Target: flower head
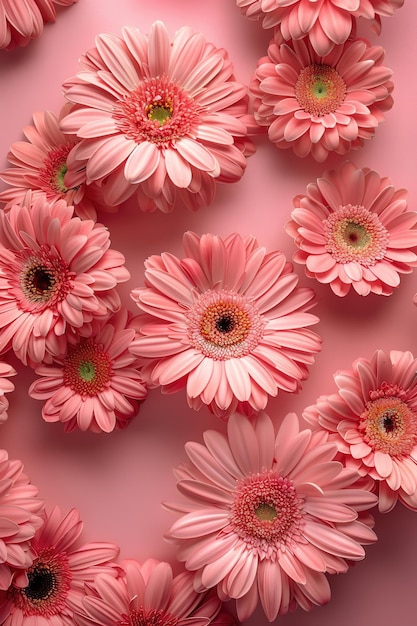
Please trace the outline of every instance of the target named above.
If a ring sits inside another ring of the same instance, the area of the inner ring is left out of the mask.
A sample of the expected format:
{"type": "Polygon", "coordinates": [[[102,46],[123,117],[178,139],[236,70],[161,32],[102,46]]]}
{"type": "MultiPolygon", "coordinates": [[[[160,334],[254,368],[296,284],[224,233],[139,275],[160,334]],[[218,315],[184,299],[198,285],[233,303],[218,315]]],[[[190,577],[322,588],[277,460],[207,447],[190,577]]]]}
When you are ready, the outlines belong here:
{"type": "Polygon", "coordinates": [[[202,35],[193,33],[186,27],[180,28],[171,41],[163,22],[155,22],[148,37],[135,28],[124,28],[121,37],[103,33],[96,38],[96,46],[81,58],[81,72],[64,84],[66,98],[79,106],[62,121],[63,131],[77,134],[81,141],[71,153],[73,167],[86,166],[87,182],[100,181],[106,204],[115,206],[135,193],[140,207],[146,211],[158,208],[166,212],[178,204],[194,209],[210,203],[213,198],[216,180],[230,182],[239,180],[246,167],[245,155],[250,151],[246,124],[248,101],[246,87],[233,79],[232,66],[225,51],[207,43],[202,35]]]}
{"type": "Polygon", "coordinates": [[[12,206],[9,212],[0,212],[0,352],[12,348],[19,359],[26,364],[35,365],[65,353],[68,334],[72,334],[75,330],[82,336],[90,334],[89,324],[96,318],[104,319],[120,308],[120,299],[115,289],[117,284],[128,279],[129,275],[123,264],[125,259],[122,254],[110,248],[109,232],[104,226],[72,216],[74,209],[61,200],[49,204],[44,195],[38,195],[32,198],[29,192],[22,204],[12,206]]]}
{"type": "Polygon", "coordinates": [[[338,389],[337,393],[318,398],[317,403],[304,410],[303,417],[316,428],[328,431],[331,439],[337,444],[344,464],[373,479],[379,498],[378,506],[382,513],[392,509],[399,500],[413,510],[417,509],[417,360],[410,352],[392,351],[388,353],[378,349],[370,359],[360,358],[353,363],[351,370],[337,372],[334,377],[338,389]]]}
{"type": "Polygon", "coordinates": [[[136,357],[129,352],[129,346],[135,336],[135,331],[128,327],[128,317],[127,310],[123,308],[105,323],[101,323],[91,336],[78,338],[69,345],[65,356],[53,359],[53,365],[42,365],[35,370],[40,377],[33,382],[29,390],[29,395],[39,400],[46,400],[42,410],[43,419],[48,422],[62,421],[67,431],[73,430],[77,427],[84,431],[88,429],[97,432],[110,432],[116,428],[126,427],[139,410],[138,401],[142,401],[146,398],[147,392],[136,357]]]}
{"type": "Polygon", "coordinates": [[[306,274],[323,283],[328,283],[335,294],[344,296],[353,288],[359,295],[367,295],[372,292],[389,296],[400,283],[400,274],[411,272],[417,261],[417,213],[407,208],[407,190],[395,190],[391,180],[367,168],[357,169],[353,163],[345,162],[336,170],[328,171],[314,183],[308,185],[306,194],[295,197],[291,219],[286,226],[287,232],[293,237],[298,248],[293,260],[305,265],[306,274]]]}
{"type": "Polygon", "coordinates": [[[361,513],[377,502],[375,495],[357,486],[358,473],[342,466],[335,458],[337,447],[328,441],[324,433],[313,433],[308,429],[300,431],[296,414],[287,415],[276,432],[270,417],[261,412],[255,422],[237,414],[230,417],[227,426],[227,437],[213,430],[204,434],[204,445],[193,442],[186,443],[188,462],[177,468],[178,489],[187,499],[186,504],[166,506],[183,513],[170,529],[167,536],[179,544],[178,558],[184,562],[187,569],[195,572],[195,589],[217,588],[220,598],[237,598],[238,617],[243,621],[251,615],[259,600],[269,621],[299,605],[308,610],[314,604],[322,605],[329,600],[330,591],[326,573],[341,573],[347,570],[348,562],[362,559],[365,553],[362,545],[375,540],[370,516],[361,513]]]}
{"type": "Polygon", "coordinates": [[[9,402],[5,395],[7,393],[14,391],[15,387],[14,385],[8,378],[17,374],[16,370],[12,366],[5,362],[0,362],[0,424],[6,421],[8,417],[8,412],[9,402]]]}
{"type": "Polygon", "coordinates": [[[380,46],[372,46],[363,39],[349,40],[345,43],[334,47],[331,52],[321,55],[316,53],[307,39],[285,42],[276,34],[268,49],[268,56],[260,58],[250,89],[254,97],[255,119],[260,126],[267,127],[269,139],[279,148],[292,148],[297,156],[304,157],[310,154],[316,161],[324,161],[330,153],[345,154],[351,149],[362,147],[365,139],[372,138],[378,125],[384,118],[384,112],[392,107],[393,101],[391,95],[394,86],[390,80],[392,71],[383,65],[384,51],[380,46]]]}
{"type": "Polygon", "coordinates": [[[143,371],[151,385],[161,385],[165,391],[171,392],[186,387],[188,401],[194,409],[206,403],[215,413],[226,416],[236,409],[257,411],[265,407],[269,396],[275,396],[280,388],[293,393],[308,375],[308,367],[321,346],[320,338],[307,327],[319,320],[307,312],[315,303],[314,291],[296,286],[299,280],[281,252],[267,253],[253,237],[243,238],[235,233],[224,239],[210,234],[199,236],[188,231],[184,236],[185,258],[179,259],[168,253],[150,257],[145,263],[145,288],[133,290],[132,296],[145,315],[139,317],[139,335],[131,344],[131,352],[146,360],[143,371]]]}

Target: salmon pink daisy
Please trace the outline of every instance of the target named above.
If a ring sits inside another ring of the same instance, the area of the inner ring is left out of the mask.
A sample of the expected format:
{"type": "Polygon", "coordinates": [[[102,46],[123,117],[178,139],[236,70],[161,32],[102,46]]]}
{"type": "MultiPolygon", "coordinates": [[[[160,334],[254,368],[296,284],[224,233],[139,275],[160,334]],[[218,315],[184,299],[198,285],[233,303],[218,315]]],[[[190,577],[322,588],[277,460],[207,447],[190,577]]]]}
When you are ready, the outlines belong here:
{"type": "Polygon", "coordinates": [[[134,289],[131,295],[145,315],[139,317],[139,335],[131,344],[131,352],[146,360],[143,372],[151,385],[161,385],[164,391],[173,392],[185,387],[189,403],[195,409],[206,403],[215,414],[226,416],[237,408],[256,412],[265,407],[269,396],[275,396],[279,389],[294,393],[308,374],[308,365],[314,361],[313,355],[321,350],[321,339],[307,327],[317,322],[318,318],[306,312],[315,304],[315,295],[312,289],[297,287],[298,278],[292,271],[292,266],[281,252],[268,253],[253,237],[242,238],[238,233],[224,239],[211,234],[200,236],[189,232],[184,235],[185,258],[179,259],[168,253],[151,256],[145,263],[145,288],[134,289]]]}
{"type": "Polygon", "coordinates": [[[80,602],[79,598],[84,594],[84,585],[92,583],[95,577],[105,572],[109,577],[119,575],[118,567],[113,564],[119,553],[119,547],[111,543],[94,542],[80,545],[79,539],[83,526],[77,510],[73,509],[63,516],[57,506],[51,512],[45,515],[44,522],[32,541],[32,547],[34,558],[32,565],[19,573],[11,587],[0,595],[0,621],[5,626],[14,626],[27,624],[31,626],[73,626],[73,609],[80,602]]]}
{"type": "Polygon", "coordinates": [[[29,567],[32,563],[31,542],[37,530],[42,524],[42,513],[44,505],[43,501],[38,498],[38,489],[30,483],[28,476],[23,472],[23,464],[18,460],[11,460],[5,450],[0,450],[0,590],[7,590],[13,580],[13,569],[29,567]]]}
{"type": "Polygon", "coordinates": [[[378,33],[381,25],[381,17],[391,16],[395,9],[401,8],[405,0],[254,0],[236,0],[238,6],[244,15],[251,19],[260,19],[264,28],[278,27],[285,40],[297,40],[307,36],[318,55],[325,55],[336,45],[345,43],[356,31],[356,23],[358,18],[363,18],[371,21],[378,33]]]}
{"type": "Polygon", "coordinates": [[[377,126],[384,118],[384,111],[391,109],[393,102],[391,95],[393,84],[390,79],[393,71],[383,65],[384,51],[382,47],[371,45],[363,39],[350,40],[333,48],[331,52],[324,55],[317,54],[307,39],[283,42],[280,35],[276,34],[268,49],[268,56],[259,59],[255,76],[251,82],[250,89],[254,97],[255,119],[260,126],[268,128],[269,139],[279,148],[292,148],[297,156],[304,157],[310,154],[318,162],[324,161],[332,151],[340,155],[362,146],[365,140],[374,136],[377,126]]]}
{"type": "Polygon", "coordinates": [[[227,436],[215,431],[207,431],[204,435],[205,445],[194,442],[185,444],[189,461],[177,469],[178,489],[187,499],[185,504],[166,506],[183,514],[171,527],[167,536],[179,544],[178,558],[185,563],[187,569],[195,572],[195,589],[217,588],[220,598],[236,598],[238,618],[243,621],[250,617],[259,601],[269,622],[293,609],[298,604],[308,611],[313,604],[322,605],[330,599],[330,588],[325,574],[346,572],[349,562],[363,559],[365,555],[363,545],[374,541],[376,537],[372,529],[372,517],[365,511],[376,503],[376,495],[357,486],[358,474],[335,460],[337,445],[327,442],[327,433],[300,429],[297,416],[292,413],[285,417],[276,432],[270,418],[262,411],[253,424],[246,416],[234,414],[227,423],[227,436]]]}
{"type": "Polygon", "coordinates": [[[207,626],[211,624],[232,624],[233,622],[223,621],[215,622],[221,605],[217,596],[212,593],[197,593],[193,588],[193,576],[187,571],[174,576],[170,564],[150,558],[142,564],[134,560],[127,560],[122,563],[124,575],[117,578],[102,574],[97,577],[93,585],[88,586],[85,597],[80,597],[79,607],[74,611],[74,623],[78,626],[154,626],[207,626]]]}
{"type": "Polygon", "coordinates": [[[213,200],[215,181],[232,182],[240,179],[246,167],[246,153],[252,151],[247,140],[248,100],[246,87],[234,80],[232,66],[224,49],[217,49],[200,34],[195,34],[187,27],[181,28],[170,41],[164,24],[158,21],[153,24],[149,36],[143,35],[138,29],[125,27],[121,37],[103,33],[96,38],[96,47],[84,54],[80,61],[81,72],[64,83],[64,93],[68,100],[79,106],[63,119],[61,126],[65,132],[77,134],[81,140],[70,154],[74,166],[86,165],[87,182],[98,181],[103,185],[104,201],[110,205],[119,204],[135,193],[140,207],[146,211],[158,208],[166,212],[180,203],[194,209],[213,200]]]}
{"type": "Polygon", "coordinates": [[[105,318],[120,308],[120,298],[115,288],[119,282],[128,280],[130,275],[124,266],[124,258],[122,254],[110,248],[109,232],[104,226],[73,216],[74,209],[62,200],[49,203],[44,195],[36,195],[33,199],[29,193],[21,204],[12,206],[8,212],[0,211],[0,352],[12,348],[17,356],[24,364],[35,365],[65,353],[68,334],[76,332],[83,336],[90,333],[88,326],[94,318],[105,318]]]}
{"type": "Polygon", "coordinates": [[[408,210],[407,199],[408,195],[405,189],[395,190],[390,179],[367,168],[357,169],[353,163],[345,162],[336,170],[328,171],[314,183],[308,185],[305,195],[299,195],[294,198],[294,208],[286,228],[299,249],[293,257],[296,262],[305,265],[306,274],[322,283],[328,283],[336,295],[344,296],[353,288],[359,295],[367,295],[371,292],[389,296],[400,283],[400,274],[410,273],[417,263],[417,212],[408,210]]]}
{"type": "Polygon", "coordinates": [[[147,392],[136,357],[128,349],[135,336],[135,331],[127,327],[128,319],[127,310],[123,308],[105,323],[100,324],[97,330],[88,338],[78,338],[69,345],[67,353],[63,358],[53,358],[53,365],[42,365],[35,370],[40,377],[31,384],[28,395],[39,400],[46,400],[41,413],[46,422],[62,421],[66,431],[71,431],[78,427],[84,431],[89,429],[95,432],[110,432],[117,428],[124,428],[139,411],[138,401],[145,400],[147,392]]]}
{"type": "Polygon", "coordinates": [[[379,495],[379,511],[389,512],[398,500],[411,509],[417,510],[417,359],[409,352],[376,350],[371,359],[359,358],[352,365],[352,369],[337,372],[334,376],[338,393],[319,397],[316,404],[305,409],[303,416],[309,423],[330,433],[330,437],[337,445],[345,465],[354,469],[364,476],[371,476],[379,495]]]}
{"type": "Polygon", "coordinates": [[[16,370],[12,366],[5,362],[0,362],[0,424],[6,421],[8,417],[8,412],[9,402],[5,395],[7,393],[14,391],[15,387],[12,381],[8,380],[9,377],[17,374],[16,370]]]}

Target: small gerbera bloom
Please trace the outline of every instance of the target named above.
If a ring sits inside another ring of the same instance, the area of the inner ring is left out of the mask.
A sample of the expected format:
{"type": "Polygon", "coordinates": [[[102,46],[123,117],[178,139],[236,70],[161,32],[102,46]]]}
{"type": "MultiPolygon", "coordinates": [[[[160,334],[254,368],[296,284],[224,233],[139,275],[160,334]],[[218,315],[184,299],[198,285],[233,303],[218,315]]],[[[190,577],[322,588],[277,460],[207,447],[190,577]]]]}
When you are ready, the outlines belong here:
{"type": "Polygon", "coordinates": [[[309,423],[331,433],[330,438],[335,441],[346,465],[355,468],[362,476],[371,476],[379,495],[379,511],[389,512],[399,500],[413,510],[417,510],[417,360],[410,352],[392,351],[388,353],[378,349],[370,359],[360,358],[353,363],[351,370],[337,372],[334,377],[338,389],[337,393],[318,398],[317,403],[305,409],[303,416],[309,423]]]}
{"type": "Polygon", "coordinates": [[[0,171],[0,178],[10,186],[0,193],[0,203],[6,203],[5,210],[9,209],[12,205],[22,201],[28,189],[33,190],[33,195],[43,191],[49,201],[63,199],[69,205],[74,206],[75,213],[80,217],[96,220],[96,212],[94,203],[97,199],[97,190],[94,184],[87,188],[83,171],[78,172],[79,181],[70,188],[66,186],[65,178],[68,168],[67,161],[69,153],[79,140],[75,135],[65,134],[59,128],[60,120],[71,108],[66,104],[61,110],[58,116],[49,111],[37,112],[33,114],[33,124],[22,129],[27,141],[19,141],[11,145],[8,156],[8,160],[13,167],[0,171]]]}
{"type": "Polygon", "coordinates": [[[232,182],[240,179],[246,167],[248,102],[246,87],[234,80],[232,66],[225,51],[207,43],[201,34],[193,34],[189,28],[180,28],[171,41],[163,22],[155,22],[148,37],[135,28],[124,28],[121,37],[103,33],[96,38],[96,47],[80,58],[81,72],[64,84],[64,93],[68,100],[78,105],[74,111],[64,118],[61,125],[65,132],[77,134],[81,140],[70,154],[74,167],[86,165],[87,182],[98,181],[103,185],[104,201],[110,205],[119,204],[135,193],[140,207],[146,211],[158,208],[166,212],[180,203],[195,209],[212,201],[215,188],[214,181],[232,182]]]}
{"type": "Polygon", "coordinates": [[[12,206],[8,212],[0,211],[0,352],[12,348],[21,361],[32,366],[65,353],[67,340],[66,335],[75,332],[85,334],[83,327],[96,318],[105,318],[120,308],[120,298],[115,289],[117,283],[128,280],[130,275],[124,266],[124,258],[122,254],[110,248],[109,232],[104,226],[73,216],[74,209],[61,200],[49,204],[44,194],[32,197],[29,192],[22,204],[12,206]]]}
{"type": "Polygon", "coordinates": [[[344,154],[363,145],[365,139],[372,138],[378,125],[384,118],[384,112],[392,107],[393,101],[391,95],[393,84],[390,80],[393,71],[383,65],[384,51],[382,47],[372,46],[364,40],[358,39],[336,46],[326,55],[317,54],[307,39],[283,43],[280,35],[276,34],[268,49],[268,56],[259,59],[255,75],[249,87],[254,97],[255,119],[260,126],[267,127],[269,139],[279,148],[292,148],[297,156],[304,157],[310,154],[317,161],[324,161],[330,153],[344,154]]]}
{"type": "Polygon", "coordinates": [[[150,559],[141,564],[134,560],[126,560],[121,564],[124,568],[124,575],[117,578],[102,574],[97,577],[93,585],[88,586],[85,597],[80,597],[80,604],[74,611],[74,623],[78,626],[112,626],[116,624],[126,626],[206,626],[217,623],[231,624],[231,621],[216,622],[215,618],[219,611],[221,605],[217,596],[212,593],[197,593],[193,588],[193,576],[187,571],[174,576],[170,564],[150,559]]]}
{"type": "Polygon", "coordinates": [[[292,266],[281,252],[267,253],[253,237],[243,238],[235,233],[224,239],[210,234],[199,236],[188,231],[184,236],[185,258],[179,259],[168,253],[148,258],[145,263],[145,288],[132,290],[132,296],[145,315],[140,317],[139,335],[131,344],[131,352],[147,360],[143,372],[152,385],[161,385],[164,391],[171,392],[186,387],[188,401],[194,409],[206,403],[215,414],[227,416],[237,408],[257,412],[265,407],[269,396],[276,396],[280,388],[291,393],[297,391],[302,381],[308,377],[308,365],[314,361],[314,354],[320,351],[321,341],[317,334],[306,328],[319,320],[307,312],[315,303],[315,294],[311,289],[297,287],[298,278],[292,271],[292,266]]]}
{"type": "Polygon", "coordinates": [[[0,450],[0,590],[6,590],[10,586],[13,576],[13,568],[22,568],[29,567],[32,562],[31,546],[30,542],[38,528],[42,525],[42,512],[44,505],[43,501],[38,498],[38,489],[30,483],[28,476],[23,471],[23,464],[18,460],[9,460],[6,450],[0,450]]]}
{"type": "Polygon", "coordinates": [[[294,208],[285,229],[293,237],[298,249],[293,258],[296,262],[305,265],[306,274],[322,283],[328,283],[336,295],[344,296],[353,288],[359,295],[367,295],[372,292],[389,296],[400,283],[400,274],[410,273],[417,263],[417,213],[408,209],[407,199],[408,195],[405,189],[395,190],[390,179],[367,168],[357,169],[353,163],[345,162],[336,170],[328,171],[314,183],[308,185],[305,195],[298,195],[293,199],[294,208]]]}
{"type": "Polygon", "coordinates": [[[371,21],[376,30],[380,30],[381,17],[391,16],[395,10],[403,5],[404,0],[357,0],[340,2],[340,0],[236,0],[238,6],[244,15],[251,19],[260,19],[264,28],[278,27],[285,40],[297,40],[307,36],[316,53],[320,55],[328,54],[334,46],[345,43],[356,31],[356,23],[358,18],[363,18],[371,21]]]}
{"type": "Polygon", "coordinates": [[[14,391],[15,387],[12,381],[8,380],[9,377],[17,374],[16,370],[12,366],[5,362],[0,362],[0,424],[5,422],[8,417],[8,412],[9,402],[5,395],[7,393],[14,391]]]}
{"type": "Polygon", "coordinates": [[[38,530],[32,543],[34,557],[32,565],[20,574],[9,589],[0,596],[0,613],[1,623],[5,626],[14,626],[26,624],[33,626],[73,626],[73,611],[84,591],[84,585],[91,583],[98,574],[105,573],[109,576],[118,576],[119,570],[113,563],[119,552],[119,547],[111,543],[91,542],[80,546],[79,539],[83,526],[77,510],[72,508],[64,517],[56,506],[45,518],[42,527],[38,530]]]}
{"type": "Polygon", "coordinates": [[[336,461],[337,446],[328,442],[325,432],[314,433],[309,429],[300,431],[297,416],[292,413],[286,416],[276,432],[270,418],[262,411],[253,424],[247,417],[235,414],[229,418],[226,435],[208,430],[204,435],[205,445],[190,441],[185,446],[189,461],[177,469],[178,489],[187,499],[186,504],[166,506],[183,513],[170,529],[167,536],[179,544],[178,558],[185,563],[187,569],[195,572],[195,589],[206,589],[216,587],[221,599],[236,598],[239,619],[247,620],[260,602],[269,621],[273,621],[278,614],[285,614],[298,604],[307,610],[314,604],[325,604],[330,598],[329,584],[325,574],[346,572],[349,561],[356,561],[365,557],[363,545],[376,539],[369,514],[361,518],[361,512],[376,504],[376,496],[356,484],[359,475],[336,461]]]}
{"type": "Polygon", "coordinates": [[[54,22],[56,18],[56,5],[69,6],[79,0],[0,0],[0,49],[5,49],[10,50],[18,46],[26,46],[31,40],[40,36],[43,31],[44,23],[50,22],[54,22]]]}
{"type": "Polygon", "coordinates": [[[62,421],[66,431],[71,431],[78,427],[84,431],[89,429],[95,432],[110,432],[116,428],[124,428],[139,411],[138,403],[146,398],[147,392],[136,357],[128,349],[135,336],[135,331],[127,327],[128,319],[127,310],[123,308],[110,319],[88,338],[78,338],[69,345],[67,353],[64,357],[54,359],[52,365],[42,365],[35,370],[40,377],[31,384],[28,395],[39,400],[46,400],[42,410],[43,419],[48,422],[62,421]]]}

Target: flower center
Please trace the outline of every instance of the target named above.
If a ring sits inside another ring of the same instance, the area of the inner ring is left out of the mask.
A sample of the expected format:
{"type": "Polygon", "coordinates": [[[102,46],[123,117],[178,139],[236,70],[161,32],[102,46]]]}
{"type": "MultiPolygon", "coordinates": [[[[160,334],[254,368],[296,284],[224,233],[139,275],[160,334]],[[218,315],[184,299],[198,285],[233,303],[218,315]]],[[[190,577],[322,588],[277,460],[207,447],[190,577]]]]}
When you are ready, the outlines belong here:
{"type": "Polygon", "coordinates": [[[68,560],[65,554],[56,554],[52,548],[42,549],[31,567],[27,570],[28,584],[26,588],[11,587],[9,592],[16,606],[21,609],[25,617],[36,615],[46,617],[50,617],[59,613],[65,608],[66,600],[71,584],[72,577],[68,564],[68,560]]]}
{"type": "Polygon", "coordinates": [[[317,116],[322,116],[336,111],[340,105],[344,102],[346,94],[346,86],[344,81],[336,69],[327,65],[317,64],[313,64],[302,69],[299,74],[295,87],[295,95],[300,105],[307,113],[317,116]]]}
{"type": "Polygon", "coordinates": [[[338,263],[347,263],[355,261],[365,266],[371,266],[384,257],[389,240],[389,233],[382,224],[377,214],[361,206],[346,205],[331,213],[327,219],[323,221],[323,232],[326,239],[325,248],[334,258],[338,263]]]}
{"type": "Polygon", "coordinates": [[[64,384],[72,389],[78,394],[84,396],[95,396],[106,388],[112,376],[112,370],[111,361],[107,352],[102,349],[102,347],[89,341],[84,341],[78,345],[75,349],[71,350],[64,360],[64,366],[63,370],[64,384]]]}
{"type": "Polygon", "coordinates": [[[389,385],[385,383],[380,389],[370,394],[372,399],[366,403],[365,411],[360,415],[359,430],[363,435],[364,441],[375,450],[381,451],[392,456],[401,456],[408,455],[417,443],[417,417],[405,400],[405,391],[395,385],[389,385]]]}
{"type": "Polygon", "coordinates": [[[122,619],[117,622],[117,626],[177,626],[179,620],[177,618],[166,613],[162,610],[158,610],[154,609],[146,610],[142,607],[137,610],[133,610],[127,615],[122,615],[122,619]]]}
{"type": "MultiPolygon", "coordinates": [[[[64,182],[65,175],[68,169],[66,162],[69,153],[76,143],[72,142],[54,148],[49,151],[43,162],[43,166],[39,171],[39,187],[48,193],[52,192],[64,195],[69,191],[64,182]]],[[[70,189],[77,189],[75,187],[70,189]]]]}
{"type": "Polygon", "coordinates": [[[274,559],[280,548],[284,547],[299,533],[302,526],[302,500],[298,497],[291,480],[277,475],[273,470],[250,475],[241,480],[236,489],[231,509],[230,523],[234,532],[250,546],[256,549],[260,556],[267,556],[274,559]]]}
{"type": "Polygon", "coordinates": [[[43,246],[34,254],[32,250],[23,252],[21,256],[22,261],[19,280],[21,293],[16,293],[16,296],[23,308],[31,310],[35,309],[40,310],[48,307],[52,307],[65,298],[70,289],[70,276],[67,266],[61,257],[57,255],[57,251],[49,249],[47,246],[43,246]]]}
{"type": "Polygon", "coordinates": [[[262,335],[265,322],[253,303],[243,296],[232,291],[222,290],[218,291],[210,290],[201,294],[190,310],[186,314],[188,325],[188,334],[191,345],[207,356],[217,360],[223,360],[245,356],[251,352],[257,345],[262,335]]]}
{"type": "Polygon", "coordinates": [[[164,77],[159,77],[142,81],[137,88],[115,104],[112,115],[117,127],[127,138],[139,143],[146,141],[155,143],[161,148],[166,148],[182,137],[189,135],[197,121],[201,109],[184,90],[164,77]]]}

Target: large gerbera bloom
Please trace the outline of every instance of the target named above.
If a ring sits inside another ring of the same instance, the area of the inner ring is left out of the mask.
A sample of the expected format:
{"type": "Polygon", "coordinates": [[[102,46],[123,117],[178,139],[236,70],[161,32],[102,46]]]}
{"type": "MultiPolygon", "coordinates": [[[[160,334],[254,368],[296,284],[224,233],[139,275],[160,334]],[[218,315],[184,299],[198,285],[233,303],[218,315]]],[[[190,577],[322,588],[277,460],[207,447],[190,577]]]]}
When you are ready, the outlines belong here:
{"type": "Polygon", "coordinates": [[[122,37],[102,33],[96,39],[96,46],[81,58],[81,72],[64,84],[65,96],[78,107],[63,120],[62,127],[66,132],[76,133],[82,140],[70,155],[75,167],[86,163],[87,182],[98,181],[103,184],[104,198],[109,205],[118,204],[135,193],[142,210],[152,210],[157,207],[168,212],[178,203],[194,209],[213,200],[215,180],[230,182],[239,180],[246,167],[247,133],[246,118],[248,100],[245,86],[234,81],[231,64],[225,51],[207,43],[202,35],[193,33],[187,28],[181,28],[171,41],[163,23],[155,22],[148,37],[135,28],[123,28],[122,37]]]}
{"type": "Polygon", "coordinates": [[[405,189],[395,190],[391,180],[367,168],[357,169],[352,162],[344,162],[339,169],[326,172],[314,183],[308,185],[305,195],[296,196],[293,202],[295,207],[291,214],[291,219],[286,226],[286,230],[294,239],[299,249],[293,257],[295,261],[305,265],[306,274],[323,283],[329,283],[334,293],[343,297],[353,288],[359,295],[367,295],[372,292],[389,296],[400,283],[400,273],[410,273],[417,263],[417,213],[408,209],[407,200],[408,193],[405,189]]]}
{"type": "Polygon", "coordinates": [[[37,112],[33,114],[33,124],[22,129],[27,141],[16,141],[10,148],[8,159],[13,167],[0,171],[0,178],[10,186],[0,193],[0,203],[6,203],[5,210],[22,201],[28,189],[32,189],[35,195],[40,192],[44,192],[49,201],[63,199],[69,205],[74,206],[75,212],[79,217],[92,219],[96,219],[96,212],[94,204],[98,195],[98,188],[94,185],[87,187],[85,183],[85,171],[78,172],[79,179],[76,184],[69,188],[65,182],[65,175],[68,169],[67,162],[68,154],[79,140],[75,135],[65,134],[59,128],[60,120],[71,108],[67,104],[61,110],[58,116],[49,111],[37,112]]]}
{"type": "Polygon", "coordinates": [[[15,387],[12,381],[8,380],[9,377],[17,374],[16,370],[12,366],[5,362],[0,362],[0,424],[6,421],[8,417],[8,412],[9,402],[5,395],[7,393],[14,391],[15,387]]]}
{"type": "Polygon", "coordinates": [[[31,40],[40,36],[43,31],[44,23],[50,22],[54,22],[56,18],[56,5],[65,6],[69,6],[79,0],[0,0],[0,49],[5,49],[10,50],[17,46],[26,46],[31,40]]]}
{"type": "Polygon", "coordinates": [[[74,209],[61,200],[49,204],[43,194],[32,198],[29,193],[22,204],[14,205],[7,213],[0,211],[0,351],[4,351],[11,347],[22,362],[34,365],[65,353],[67,340],[66,335],[77,331],[80,335],[89,334],[87,326],[94,318],[106,317],[120,308],[120,298],[115,289],[117,284],[130,278],[122,254],[110,248],[109,232],[104,226],[72,216],[74,209]]]}
{"type": "Polygon", "coordinates": [[[280,35],[276,34],[268,49],[268,56],[259,59],[255,76],[251,82],[250,88],[254,96],[255,119],[260,126],[267,127],[269,139],[279,148],[292,148],[299,158],[311,154],[316,161],[324,161],[330,152],[345,154],[351,149],[362,147],[365,139],[372,138],[378,125],[384,118],[384,112],[392,107],[393,101],[391,95],[393,84],[390,80],[393,71],[382,65],[385,50],[378,46],[372,46],[364,40],[358,39],[336,46],[326,55],[317,54],[307,39],[283,43],[280,35]]]}
{"type": "Polygon", "coordinates": [[[110,432],[116,428],[124,428],[139,411],[138,401],[145,400],[147,392],[136,357],[128,349],[135,336],[135,331],[127,327],[128,319],[127,312],[124,308],[102,325],[88,338],[79,338],[68,347],[67,354],[61,358],[55,358],[52,365],[42,365],[35,371],[40,377],[31,384],[28,394],[39,400],[46,400],[41,413],[46,422],[62,421],[66,431],[72,431],[77,427],[84,431],[89,429],[95,432],[110,432]]]}
{"type": "Polygon", "coordinates": [[[378,349],[370,359],[359,358],[352,365],[351,370],[337,372],[334,377],[338,389],[337,393],[320,397],[315,404],[306,409],[302,416],[310,423],[331,433],[330,438],[335,441],[346,465],[354,468],[362,475],[371,476],[379,495],[379,509],[383,512],[390,511],[399,500],[413,510],[417,509],[417,360],[410,352],[392,351],[388,353],[378,349]]]}
{"type": "Polygon", "coordinates": [[[73,626],[73,608],[79,604],[79,599],[84,593],[84,585],[91,583],[98,574],[105,573],[110,577],[118,575],[118,569],[112,562],[118,557],[119,547],[110,543],[94,542],[80,545],[79,539],[83,526],[77,510],[73,509],[63,517],[56,506],[50,513],[45,515],[44,522],[32,542],[34,558],[32,565],[19,573],[11,587],[0,595],[0,621],[5,626],[21,626],[25,624],[32,626],[73,626]]]}
{"type": "Polygon", "coordinates": [[[42,512],[44,504],[38,497],[38,489],[30,483],[28,476],[23,471],[23,464],[18,460],[10,460],[5,450],[0,450],[0,590],[6,590],[10,586],[13,576],[13,568],[24,568],[30,566],[32,562],[31,541],[36,531],[42,524],[42,512]]]}
{"type": "MultiPolygon", "coordinates": [[[[178,556],[189,570],[195,571],[195,588],[202,589],[216,587],[221,599],[236,598],[239,619],[246,620],[260,602],[269,621],[300,604],[306,611],[314,604],[322,605],[330,599],[330,589],[325,573],[341,573],[348,569],[347,561],[361,560],[365,554],[362,545],[375,540],[370,515],[361,513],[376,503],[376,495],[355,485],[359,475],[335,460],[337,447],[328,441],[324,432],[314,434],[308,429],[300,431],[296,414],[287,414],[276,433],[270,417],[261,412],[254,425],[246,417],[235,414],[228,421],[227,436],[214,431],[204,433],[205,446],[191,441],[185,445],[189,461],[177,470],[178,489],[190,500],[178,508],[183,514],[170,528],[167,536],[180,544],[178,556]]],[[[177,505],[166,505],[175,510],[177,505]]]]}
{"type": "MultiPolygon", "coordinates": [[[[89,586],[84,597],[80,599],[79,606],[74,612],[74,623],[78,626],[112,626],[116,624],[128,626],[206,626],[217,623],[215,618],[220,608],[220,600],[212,593],[197,593],[193,588],[193,576],[188,572],[180,573],[174,577],[171,566],[165,562],[149,559],[142,564],[133,560],[128,560],[122,563],[124,567],[124,575],[116,579],[104,574],[97,577],[94,584],[89,586]]],[[[225,624],[232,623],[225,620],[225,624]]]]}
{"type": "Polygon", "coordinates": [[[189,404],[196,408],[206,403],[215,413],[226,416],[237,408],[257,411],[265,407],[269,396],[275,396],[280,389],[294,393],[308,374],[308,367],[321,346],[320,338],[306,327],[319,321],[307,311],[315,304],[315,294],[311,289],[297,287],[298,279],[284,255],[279,252],[267,253],[253,237],[243,238],[235,233],[224,239],[210,234],[199,236],[188,231],[184,236],[185,258],[179,259],[168,253],[150,257],[145,263],[145,288],[133,290],[132,296],[146,316],[140,317],[140,335],[130,344],[133,353],[148,360],[143,370],[152,385],[161,385],[167,393],[186,387],[189,404]]]}
{"type": "Polygon", "coordinates": [[[251,19],[261,19],[264,29],[278,26],[283,37],[287,40],[292,39],[296,40],[307,36],[317,54],[322,55],[327,54],[336,45],[343,44],[356,30],[356,24],[357,18],[364,18],[371,21],[376,30],[380,31],[381,17],[391,16],[395,10],[403,5],[404,0],[346,0],[342,2],[338,0],[236,0],[238,6],[244,15],[251,19]]]}

